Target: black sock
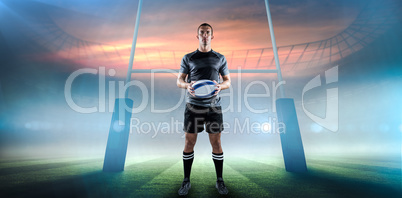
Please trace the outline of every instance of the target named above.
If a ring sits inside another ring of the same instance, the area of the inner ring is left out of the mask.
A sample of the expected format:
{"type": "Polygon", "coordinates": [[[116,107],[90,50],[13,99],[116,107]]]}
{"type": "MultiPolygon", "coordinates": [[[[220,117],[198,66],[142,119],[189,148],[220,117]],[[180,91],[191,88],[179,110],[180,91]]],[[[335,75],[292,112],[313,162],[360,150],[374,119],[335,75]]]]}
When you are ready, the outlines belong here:
{"type": "Polygon", "coordinates": [[[216,173],[217,179],[218,180],[220,181],[224,179],[222,179],[223,165],[223,153],[212,153],[212,156],[215,166],[216,173]]]}
{"type": "Polygon", "coordinates": [[[190,177],[191,169],[194,157],[194,151],[189,153],[183,152],[183,159],[184,175],[184,181],[190,181],[190,177]]]}

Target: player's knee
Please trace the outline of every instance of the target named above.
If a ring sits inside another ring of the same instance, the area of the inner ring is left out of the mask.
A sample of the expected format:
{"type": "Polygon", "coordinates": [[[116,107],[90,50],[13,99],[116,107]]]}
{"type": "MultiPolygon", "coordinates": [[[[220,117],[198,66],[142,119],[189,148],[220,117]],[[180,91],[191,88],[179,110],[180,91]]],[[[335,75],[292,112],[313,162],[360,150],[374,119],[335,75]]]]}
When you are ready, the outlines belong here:
{"type": "Polygon", "coordinates": [[[216,149],[219,149],[221,146],[221,141],[218,139],[216,140],[211,141],[211,146],[216,149]]]}
{"type": "Polygon", "coordinates": [[[186,147],[191,147],[191,148],[195,146],[196,142],[196,140],[186,139],[185,143],[186,147]]]}

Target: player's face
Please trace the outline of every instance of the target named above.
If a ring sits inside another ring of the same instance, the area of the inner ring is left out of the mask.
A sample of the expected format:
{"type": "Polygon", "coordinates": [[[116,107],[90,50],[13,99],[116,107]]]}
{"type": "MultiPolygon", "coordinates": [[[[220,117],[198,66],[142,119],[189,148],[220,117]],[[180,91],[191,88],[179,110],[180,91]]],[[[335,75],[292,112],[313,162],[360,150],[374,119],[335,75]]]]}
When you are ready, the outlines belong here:
{"type": "Polygon", "coordinates": [[[198,33],[197,37],[200,43],[200,44],[205,45],[211,44],[210,43],[213,38],[212,31],[210,27],[206,26],[201,26],[198,31],[198,33]]]}

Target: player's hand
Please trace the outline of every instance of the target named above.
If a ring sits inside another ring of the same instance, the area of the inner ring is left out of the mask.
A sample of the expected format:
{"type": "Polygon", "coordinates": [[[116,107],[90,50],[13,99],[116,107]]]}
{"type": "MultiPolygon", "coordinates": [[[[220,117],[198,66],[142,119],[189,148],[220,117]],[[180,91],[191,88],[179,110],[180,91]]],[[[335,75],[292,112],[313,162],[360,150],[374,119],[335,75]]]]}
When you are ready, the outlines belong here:
{"type": "Polygon", "coordinates": [[[217,95],[221,90],[221,85],[219,84],[214,80],[213,81],[216,85],[215,84],[215,89],[216,91],[214,95],[217,95]]]}
{"type": "Polygon", "coordinates": [[[196,82],[194,81],[193,81],[188,85],[187,90],[191,96],[192,95],[194,98],[195,96],[195,92],[193,87],[191,86],[196,82]]]}

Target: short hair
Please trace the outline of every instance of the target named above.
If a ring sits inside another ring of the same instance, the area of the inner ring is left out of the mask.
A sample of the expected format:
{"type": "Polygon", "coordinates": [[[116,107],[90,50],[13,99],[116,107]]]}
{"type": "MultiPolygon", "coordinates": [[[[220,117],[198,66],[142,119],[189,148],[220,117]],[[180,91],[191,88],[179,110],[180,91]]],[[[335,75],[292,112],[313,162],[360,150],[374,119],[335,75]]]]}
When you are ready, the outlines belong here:
{"type": "Polygon", "coordinates": [[[213,35],[213,29],[211,25],[207,23],[203,23],[198,27],[197,31],[197,35],[198,34],[200,27],[205,26],[207,26],[211,28],[211,35],[213,35]]]}

